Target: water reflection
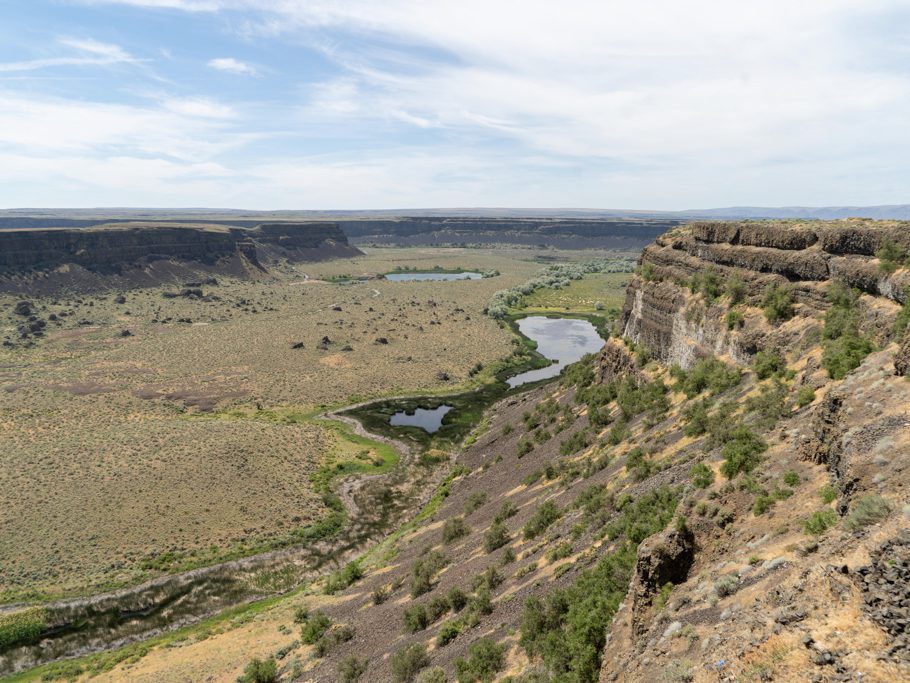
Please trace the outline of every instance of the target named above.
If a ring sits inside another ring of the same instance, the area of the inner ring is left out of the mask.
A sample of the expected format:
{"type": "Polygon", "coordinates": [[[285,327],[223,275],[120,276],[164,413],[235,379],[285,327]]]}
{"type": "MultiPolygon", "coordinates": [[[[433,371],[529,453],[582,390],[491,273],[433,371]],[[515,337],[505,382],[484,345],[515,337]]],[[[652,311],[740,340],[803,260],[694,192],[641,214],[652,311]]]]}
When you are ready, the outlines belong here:
{"type": "Polygon", "coordinates": [[[449,405],[442,405],[434,409],[417,408],[414,412],[400,411],[392,415],[389,422],[393,426],[411,426],[420,428],[431,434],[437,432],[441,427],[444,416],[454,408],[449,405]]]}
{"type": "Polygon", "coordinates": [[[482,278],[482,274],[477,272],[448,273],[440,272],[402,272],[386,274],[385,279],[392,281],[441,281],[464,280],[473,280],[482,278]]]}
{"type": "Polygon", "coordinates": [[[516,321],[520,331],[527,337],[537,342],[539,353],[554,362],[550,366],[525,372],[508,379],[509,386],[514,388],[528,383],[557,376],[565,366],[578,361],[586,354],[596,352],[602,348],[604,343],[592,324],[586,320],[563,318],[548,318],[540,316],[530,316],[516,321]]]}

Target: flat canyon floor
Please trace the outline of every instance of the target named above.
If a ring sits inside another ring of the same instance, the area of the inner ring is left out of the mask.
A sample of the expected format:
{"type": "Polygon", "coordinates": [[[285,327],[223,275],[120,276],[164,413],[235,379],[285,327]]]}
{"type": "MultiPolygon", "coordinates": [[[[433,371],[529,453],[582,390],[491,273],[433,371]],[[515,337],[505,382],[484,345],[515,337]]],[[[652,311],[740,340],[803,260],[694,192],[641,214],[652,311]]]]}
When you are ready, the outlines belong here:
{"type": "MultiPolygon", "coordinates": [[[[213,561],[231,550],[279,538],[325,514],[325,509],[310,476],[328,461],[352,457],[352,444],[338,431],[304,418],[293,424],[241,417],[277,407],[307,417],[326,407],[403,393],[449,392],[468,384],[471,367],[508,356],[513,348],[511,333],[481,313],[493,292],[522,283],[543,268],[539,250],[398,249],[366,248],[363,258],[284,266],[258,281],[223,280],[201,286],[203,297],[164,297],[183,288],[181,283],[150,289],[32,299],[42,318],[55,314],[44,338],[31,348],[0,349],[0,603],[84,594],[153,577],[162,553],[203,555],[213,561]],[[481,280],[450,282],[393,282],[377,279],[343,285],[326,281],[332,277],[386,272],[400,266],[499,270],[500,276],[481,280]]],[[[19,297],[0,295],[0,336],[11,333],[19,321],[12,309],[19,297]]],[[[545,251],[548,257],[580,261],[604,254],[545,251]]]]}

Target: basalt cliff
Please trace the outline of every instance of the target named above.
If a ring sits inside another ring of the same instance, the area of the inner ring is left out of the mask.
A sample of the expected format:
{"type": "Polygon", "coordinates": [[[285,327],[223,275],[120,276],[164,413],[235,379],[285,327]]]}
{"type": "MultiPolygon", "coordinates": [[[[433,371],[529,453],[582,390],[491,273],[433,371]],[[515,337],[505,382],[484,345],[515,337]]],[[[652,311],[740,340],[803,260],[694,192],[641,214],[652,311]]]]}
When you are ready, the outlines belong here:
{"type": "Polygon", "coordinates": [[[262,273],[278,261],[313,261],[359,254],[336,223],[268,223],[249,229],[210,224],[124,222],[79,228],[2,230],[0,234],[0,287],[6,291],[51,292],[58,289],[85,290],[150,285],[190,278],[202,274],[217,274],[247,277],[262,273]]]}

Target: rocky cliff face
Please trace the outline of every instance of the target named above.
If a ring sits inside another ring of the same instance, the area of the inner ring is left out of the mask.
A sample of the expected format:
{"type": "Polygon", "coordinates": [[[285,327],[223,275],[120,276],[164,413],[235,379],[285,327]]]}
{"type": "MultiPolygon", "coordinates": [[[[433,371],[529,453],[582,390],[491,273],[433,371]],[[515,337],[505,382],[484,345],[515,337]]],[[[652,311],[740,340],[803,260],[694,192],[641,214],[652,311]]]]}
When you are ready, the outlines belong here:
{"type": "Polygon", "coordinates": [[[698,223],[666,233],[645,249],[641,259],[642,275],[631,282],[622,322],[623,336],[647,347],[663,362],[688,367],[701,356],[722,355],[746,364],[760,348],[793,343],[792,335],[763,323],[757,312],[767,291],[774,287],[788,288],[798,308],[797,316],[806,320],[826,309],[825,293],[835,279],[881,300],[865,300],[864,324],[875,329],[877,314],[892,318],[910,290],[910,270],[885,271],[874,254],[887,242],[905,249],[910,247],[910,224],[855,220],[830,222],[792,223],[784,222],[698,223]],[[731,328],[725,308],[704,306],[704,298],[693,297],[689,287],[708,272],[715,275],[721,289],[734,278],[742,283],[742,299],[753,311],[731,328]]]}
{"type": "Polygon", "coordinates": [[[129,286],[131,277],[137,285],[155,284],[154,269],[171,273],[176,270],[189,275],[195,270],[241,276],[262,270],[273,260],[305,261],[356,255],[360,251],[349,245],[343,232],[336,223],[286,223],[264,224],[250,230],[216,225],[120,223],[81,229],[16,230],[0,231],[0,277],[8,287],[32,283],[35,277],[52,289],[54,281],[78,287],[80,282],[90,287],[102,284],[96,276],[79,277],[79,272],[66,275],[59,271],[86,271],[94,275],[115,274],[126,278],[122,285],[129,286]],[[168,262],[169,266],[161,267],[161,262],[168,262]]]}
{"type": "MultiPolygon", "coordinates": [[[[682,403],[678,420],[632,438],[667,467],[684,460],[705,468],[706,480],[686,484],[680,508],[686,523],[641,543],[628,594],[611,627],[602,659],[601,681],[788,681],[905,680],[910,674],[906,629],[910,624],[910,600],[905,575],[910,482],[910,382],[910,337],[898,319],[907,315],[909,224],[851,220],[831,222],[700,222],[666,233],[643,251],[639,272],[629,287],[620,329],[642,365],[649,358],[658,377],[670,366],[705,368],[702,359],[716,358],[742,368],[747,382],[737,393],[703,398],[708,415],[754,430],[766,449],[746,475],[728,477],[721,473],[737,448],[716,449],[724,428],[717,421],[704,438],[690,399],[682,403]],[[863,349],[841,373],[827,371],[843,324],[856,327],[847,345],[863,349]],[[666,447],[650,446],[654,439],[671,440],[670,457],[666,447]],[[883,264],[884,246],[900,258],[883,264]],[[771,356],[779,359],[775,371],[761,366],[771,356]]],[[[611,377],[630,364],[616,344],[600,356],[601,375],[611,377]]]]}

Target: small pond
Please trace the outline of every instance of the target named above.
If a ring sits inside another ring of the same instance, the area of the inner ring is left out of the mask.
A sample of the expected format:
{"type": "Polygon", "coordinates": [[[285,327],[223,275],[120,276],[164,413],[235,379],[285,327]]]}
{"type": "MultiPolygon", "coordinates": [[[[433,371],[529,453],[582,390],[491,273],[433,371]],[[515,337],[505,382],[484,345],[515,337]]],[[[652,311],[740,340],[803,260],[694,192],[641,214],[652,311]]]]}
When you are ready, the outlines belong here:
{"type": "Polygon", "coordinates": [[[385,274],[386,279],[392,281],[442,281],[465,280],[473,280],[482,278],[482,274],[477,272],[462,272],[458,273],[446,272],[399,272],[385,274]]]}
{"type": "Polygon", "coordinates": [[[453,409],[453,406],[447,405],[441,405],[433,409],[417,408],[412,412],[404,411],[400,411],[392,415],[389,420],[389,424],[393,426],[411,426],[420,428],[431,434],[438,432],[441,427],[444,416],[453,409]]]}
{"type": "Polygon", "coordinates": [[[520,332],[537,343],[537,352],[554,362],[546,367],[521,373],[506,380],[511,388],[557,376],[565,366],[577,362],[586,354],[599,351],[605,343],[592,324],[588,320],[565,318],[550,318],[539,316],[531,316],[517,320],[520,332]]]}

